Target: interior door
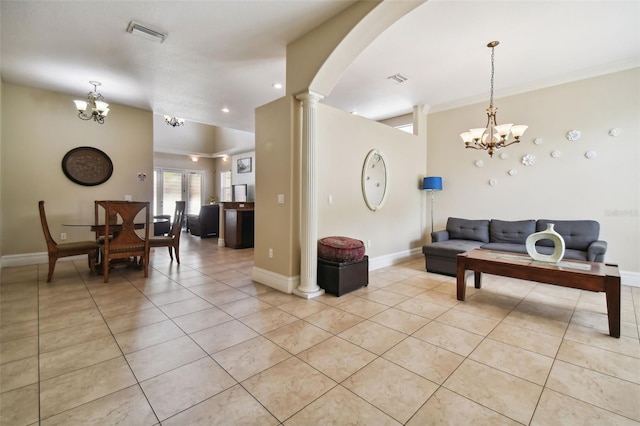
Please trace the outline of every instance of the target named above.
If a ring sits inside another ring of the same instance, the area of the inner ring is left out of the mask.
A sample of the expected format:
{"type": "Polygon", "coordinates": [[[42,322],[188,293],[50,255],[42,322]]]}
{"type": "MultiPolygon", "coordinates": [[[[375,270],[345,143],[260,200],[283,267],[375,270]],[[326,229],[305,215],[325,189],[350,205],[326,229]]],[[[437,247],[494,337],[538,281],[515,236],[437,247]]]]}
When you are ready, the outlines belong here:
{"type": "Polygon", "coordinates": [[[200,171],[194,171],[158,168],[154,170],[154,215],[173,215],[176,201],[186,201],[186,214],[198,214],[203,201],[204,179],[204,172],[200,171]]]}

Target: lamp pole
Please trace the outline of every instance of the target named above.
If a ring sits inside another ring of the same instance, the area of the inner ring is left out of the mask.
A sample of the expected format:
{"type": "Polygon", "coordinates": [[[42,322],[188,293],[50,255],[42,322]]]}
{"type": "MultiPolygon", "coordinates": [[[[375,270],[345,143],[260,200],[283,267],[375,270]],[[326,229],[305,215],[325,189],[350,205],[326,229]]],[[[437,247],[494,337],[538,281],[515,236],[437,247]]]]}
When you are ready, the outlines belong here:
{"type": "Polygon", "coordinates": [[[425,177],[423,180],[422,190],[427,190],[431,192],[431,231],[434,232],[434,208],[435,196],[434,191],[438,191],[443,189],[442,182],[442,177],[438,176],[433,176],[429,177],[425,177]]]}

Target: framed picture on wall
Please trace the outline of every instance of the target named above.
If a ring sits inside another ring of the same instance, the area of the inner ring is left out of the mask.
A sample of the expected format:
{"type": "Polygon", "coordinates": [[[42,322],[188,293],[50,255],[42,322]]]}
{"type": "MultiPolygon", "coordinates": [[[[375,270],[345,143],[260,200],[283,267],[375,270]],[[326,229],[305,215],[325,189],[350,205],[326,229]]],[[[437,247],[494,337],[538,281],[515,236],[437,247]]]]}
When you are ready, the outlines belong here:
{"type": "Polygon", "coordinates": [[[246,158],[242,158],[237,160],[237,173],[247,173],[252,172],[252,160],[251,156],[246,158]]]}

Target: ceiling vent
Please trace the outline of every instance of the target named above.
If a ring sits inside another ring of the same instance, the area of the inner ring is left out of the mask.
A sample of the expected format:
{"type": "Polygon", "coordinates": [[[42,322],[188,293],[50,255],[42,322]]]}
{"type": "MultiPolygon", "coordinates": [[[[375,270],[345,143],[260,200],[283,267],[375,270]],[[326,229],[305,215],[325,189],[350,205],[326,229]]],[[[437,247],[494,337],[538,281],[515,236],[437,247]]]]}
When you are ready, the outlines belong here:
{"type": "Polygon", "coordinates": [[[399,73],[398,73],[388,77],[387,78],[394,81],[398,83],[402,83],[407,81],[408,79],[408,78],[399,73]]]}
{"type": "Polygon", "coordinates": [[[129,33],[151,40],[158,43],[163,43],[168,35],[159,31],[151,29],[133,21],[131,21],[127,29],[129,33]]]}

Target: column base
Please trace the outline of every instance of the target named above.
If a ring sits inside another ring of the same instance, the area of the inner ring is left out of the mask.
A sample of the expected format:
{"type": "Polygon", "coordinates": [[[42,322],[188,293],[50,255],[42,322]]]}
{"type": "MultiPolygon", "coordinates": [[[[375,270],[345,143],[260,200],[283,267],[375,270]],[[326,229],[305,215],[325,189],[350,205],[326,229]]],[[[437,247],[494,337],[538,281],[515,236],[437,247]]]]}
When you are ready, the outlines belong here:
{"type": "Polygon", "coordinates": [[[323,295],[325,292],[325,290],[320,288],[316,291],[312,292],[303,292],[297,289],[293,290],[293,294],[306,299],[310,299],[323,295]]]}

